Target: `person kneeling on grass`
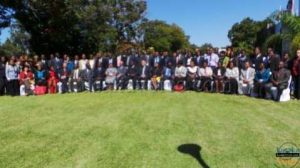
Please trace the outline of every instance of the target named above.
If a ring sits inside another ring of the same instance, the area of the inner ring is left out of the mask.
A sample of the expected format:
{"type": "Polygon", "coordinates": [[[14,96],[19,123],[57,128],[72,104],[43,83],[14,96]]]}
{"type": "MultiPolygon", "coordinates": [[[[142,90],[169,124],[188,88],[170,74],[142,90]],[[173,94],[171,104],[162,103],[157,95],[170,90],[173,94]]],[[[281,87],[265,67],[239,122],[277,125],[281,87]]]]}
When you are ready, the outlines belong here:
{"type": "Polygon", "coordinates": [[[20,95],[23,96],[33,95],[34,85],[34,74],[30,71],[28,66],[24,66],[23,71],[19,74],[20,90],[20,95]]]}

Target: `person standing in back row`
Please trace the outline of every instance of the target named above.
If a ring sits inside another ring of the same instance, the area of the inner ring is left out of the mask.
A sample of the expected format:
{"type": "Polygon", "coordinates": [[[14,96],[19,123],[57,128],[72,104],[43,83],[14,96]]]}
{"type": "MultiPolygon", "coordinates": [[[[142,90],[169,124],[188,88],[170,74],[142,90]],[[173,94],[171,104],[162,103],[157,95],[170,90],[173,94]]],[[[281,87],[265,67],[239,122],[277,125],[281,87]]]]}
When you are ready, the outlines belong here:
{"type": "Polygon", "coordinates": [[[15,63],[15,61],[12,57],[9,62],[6,66],[5,72],[7,81],[7,91],[8,95],[12,96],[16,96],[19,95],[19,83],[18,78],[19,72],[19,68],[15,63]]]}
{"type": "Polygon", "coordinates": [[[296,99],[300,99],[300,49],[298,49],[297,52],[297,54],[293,61],[292,72],[293,79],[294,83],[294,96],[296,99]]]}

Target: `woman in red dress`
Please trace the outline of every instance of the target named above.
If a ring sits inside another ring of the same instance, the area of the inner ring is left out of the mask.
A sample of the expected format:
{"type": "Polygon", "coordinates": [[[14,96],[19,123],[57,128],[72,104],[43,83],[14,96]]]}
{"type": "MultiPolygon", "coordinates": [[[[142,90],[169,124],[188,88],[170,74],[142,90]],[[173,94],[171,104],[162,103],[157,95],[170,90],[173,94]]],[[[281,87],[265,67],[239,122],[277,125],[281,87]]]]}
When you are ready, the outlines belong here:
{"type": "Polygon", "coordinates": [[[53,94],[57,93],[56,92],[58,80],[57,75],[54,70],[54,68],[52,65],[49,71],[49,76],[47,81],[48,85],[48,93],[53,94]]]}
{"type": "Polygon", "coordinates": [[[30,70],[28,66],[24,66],[23,70],[19,75],[19,79],[21,89],[22,88],[24,88],[19,90],[23,90],[25,91],[21,92],[22,97],[23,96],[27,95],[25,96],[31,95],[33,94],[34,84],[34,75],[30,70]]]}

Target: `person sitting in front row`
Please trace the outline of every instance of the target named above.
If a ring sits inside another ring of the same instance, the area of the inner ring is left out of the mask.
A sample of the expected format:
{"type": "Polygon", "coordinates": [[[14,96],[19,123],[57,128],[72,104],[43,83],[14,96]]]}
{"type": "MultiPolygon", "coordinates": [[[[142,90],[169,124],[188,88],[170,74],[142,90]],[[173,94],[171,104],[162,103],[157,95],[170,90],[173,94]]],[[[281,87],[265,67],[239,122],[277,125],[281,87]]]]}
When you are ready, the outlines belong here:
{"type": "Polygon", "coordinates": [[[21,96],[24,96],[33,95],[34,85],[34,74],[30,71],[28,66],[24,66],[23,70],[19,75],[20,88],[20,92],[21,96]]]}
{"type": "Polygon", "coordinates": [[[150,68],[151,67],[147,66],[147,64],[145,60],[142,60],[141,63],[141,67],[139,69],[139,80],[138,78],[139,89],[142,89],[147,90],[148,88],[148,81],[150,78],[150,68]]]}
{"type": "Polygon", "coordinates": [[[224,81],[226,70],[226,69],[223,65],[222,67],[222,62],[219,62],[218,65],[218,67],[213,70],[213,76],[215,85],[216,93],[219,93],[224,91],[224,81]]]}
{"type": "Polygon", "coordinates": [[[38,63],[37,65],[37,69],[35,71],[35,76],[34,74],[35,80],[35,84],[38,86],[46,86],[47,84],[46,78],[47,74],[46,75],[46,70],[44,69],[43,68],[41,63],[38,63]]]}
{"type": "Polygon", "coordinates": [[[273,97],[274,100],[279,101],[280,99],[281,93],[282,95],[283,90],[287,89],[289,86],[289,81],[291,77],[291,72],[287,69],[286,69],[283,61],[280,61],[278,70],[273,72],[272,76],[270,78],[270,83],[266,85],[266,91],[271,95],[272,95],[271,90],[272,87],[276,87],[278,92],[277,97],[273,97]]]}
{"type": "Polygon", "coordinates": [[[75,93],[82,91],[83,89],[82,82],[80,76],[79,64],[75,64],[75,70],[74,68],[71,74],[71,78],[70,83],[71,91],[73,92],[77,92],[75,93]]]}
{"type": "Polygon", "coordinates": [[[165,90],[166,89],[164,85],[166,83],[164,82],[168,80],[170,81],[171,91],[173,87],[174,73],[174,69],[172,65],[172,62],[171,61],[166,64],[168,65],[164,67],[162,73],[161,82],[162,90],[165,90]]]}
{"type": "Polygon", "coordinates": [[[264,63],[261,62],[259,65],[258,71],[256,72],[254,82],[255,80],[254,87],[254,93],[258,95],[256,96],[259,98],[265,98],[266,94],[265,91],[266,93],[265,87],[266,85],[269,81],[271,73],[270,70],[265,68],[264,63]]]}
{"type": "Polygon", "coordinates": [[[89,92],[93,92],[94,91],[93,80],[94,82],[93,76],[94,78],[94,74],[91,68],[89,63],[87,63],[85,67],[86,67],[85,69],[80,71],[80,77],[86,90],[91,91],[89,92]]]}
{"type": "Polygon", "coordinates": [[[255,69],[253,69],[250,65],[249,61],[246,61],[244,64],[244,69],[241,70],[239,82],[239,94],[250,95],[251,90],[253,87],[254,80],[255,74],[255,69]]]}
{"type": "Polygon", "coordinates": [[[225,76],[226,78],[225,87],[224,92],[228,94],[238,94],[238,85],[239,75],[239,71],[238,67],[236,67],[234,62],[230,61],[232,62],[229,62],[229,66],[226,70],[225,76]]]}
{"type": "Polygon", "coordinates": [[[59,80],[58,79],[57,75],[55,71],[54,66],[52,66],[51,65],[50,70],[48,74],[48,81],[47,79],[48,87],[48,93],[53,94],[55,94],[57,91],[57,84],[59,80]]]}
{"type": "Polygon", "coordinates": [[[117,90],[121,89],[122,90],[126,89],[126,85],[125,87],[126,81],[126,79],[127,69],[128,71],[127,67],[124,66],[124,62],[122,60],[118,62],[119,66],[117,70],[117,75],[116,80],[117,86],[117,90]]]}
{"type": "Polygon", "coordinates": [[[128,83],[131,79],[132,83],[132,89],[134,90],[136,89],[138,74],[137,70],[138,70],[136,65],[135,64],[135,63],[132,59],[129,63],[128,69],[127,72],[127,81],[128,83]]]}
{"type": "Polygon", "coordinates": [[[113,63],[109,63],[109,67],[107,69],[105,75],[106,73],[106,81],[105,79],[107,87],[108,90],[112,90],[114,89],[114,85],[116,81],[117,71],[117,70],[113,65],[113,63]]]}
{"type": "Polygon", "coordinates": [[[158,90],[162,87],[160,87],[160,82],[162,74],[162,71],[160,67],[159,63],[154,63],[154,70],[153,68],[151,75],[152,73],[151,82],[152,86],[154,90],[158,90]]]}
{"type": "Polygon", "coordinates": [[[175,69],[175,85],[179,85],[177,84],[183,85],[185,84],[185,80],[187,75],[187,68],[183,65],[183,61],[179,61],[177,67],[175,69]]]}
{"type": "Polygon", "coordinates": [[[188,90],[192,90],[196,89],[196,86],[195,86],[197,82],[196,83],[198,68],[198,66],[195,66],[195,63],[192,59],[190,62],[190,65],[187,69],[187,84],[186,89],[188,90]]]}
{"type": "Polygon", "coordinates": [[[209,91],[207,90],[211,89],[211,83],[213,75],[213,73],[212,68],[208,66],[208,62],[206,61],[204,61],[203,65],[204,66],[200,68],[198,74],[200,81],[200,91],[209,91]]]}

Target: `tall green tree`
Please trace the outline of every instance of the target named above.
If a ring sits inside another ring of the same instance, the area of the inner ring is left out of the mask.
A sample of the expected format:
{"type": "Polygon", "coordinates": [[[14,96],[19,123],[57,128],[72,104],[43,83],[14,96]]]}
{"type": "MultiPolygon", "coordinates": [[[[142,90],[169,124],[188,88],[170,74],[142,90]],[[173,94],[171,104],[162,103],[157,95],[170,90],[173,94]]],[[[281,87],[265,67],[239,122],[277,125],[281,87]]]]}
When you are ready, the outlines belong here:
{"type": "Polygon", "coordinates": [[[142,25],[144,32],[144,36],[143,34],[144,39],[144,43],[146,48],[153,47],[156,49],[154,50],[163,51],[176,51],[182,49],[187,48],[189,44],[188,39],[183,30],[178,26],[174,24],[170,25],[163,21],[155,20],[154,21],[150,21],[146,22],[142,25]]]}
{"type": "Polygon", "coordinates": [[[2,0],[0,4],[4,9],[13,11],[12,17],[19,22],[24,27],[25,31],[29,33],[31,37],[29,42],[32,50],[37,53],[65,52],[68,53],[92,53],[101,50],[106,50],[111,51],[115,49],[117,45],[123,41],[132,41],[135,37],[134,30],[143,18],[146,10],[146,2],[143,0],[63,0],[13,0],[2,0]]]}
{"type": "Polygon", "coordinates": [[[257,38],[257,34],[259,30],[259,27],[257,22],[249,18],[246,18],[239,23],[234,24],[231,29],[228,33],[228,38],[229,38],[231,42],[233,47],[242,49],[246,51],[247,53],[251,53],[253,50],[255,46],[257,38]]]}

